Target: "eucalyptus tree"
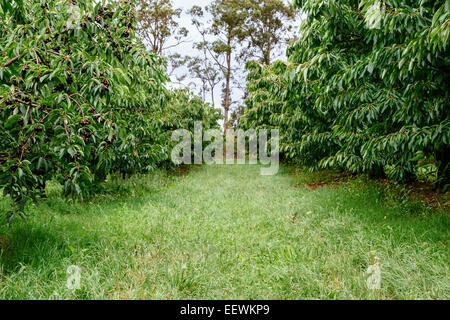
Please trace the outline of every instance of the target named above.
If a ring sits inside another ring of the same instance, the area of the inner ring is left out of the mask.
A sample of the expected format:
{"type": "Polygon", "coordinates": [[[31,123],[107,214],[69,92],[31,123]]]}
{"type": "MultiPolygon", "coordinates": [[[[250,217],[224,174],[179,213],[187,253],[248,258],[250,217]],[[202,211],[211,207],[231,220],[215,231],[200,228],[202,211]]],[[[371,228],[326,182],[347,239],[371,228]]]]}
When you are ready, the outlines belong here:
{"type": "Polygon", "coordinates": [[[237,53],[239,49],[239,35],[242,34],[242,30],[245,17],[245,10],[240,1],[236,0],[219,0],[211,2],[205,9],[195,5],[190,11],[193,23],[203,37],[203,41],[197,44],[197,48],[208,51],[210,57],[222,74],[225,82],[224,88],[223,101],[224,116],[225,118],[224,129],[225,133],[228,125],[231,102],[231,96],[233,73],[236,69],[233,65],[234,57],[237,53]],[[205,24],[205,10],[208,14],[209,18],[205,24]]]}
{"type": "Polygon", "coordinates": [[[186,41],[186,37],[188,36],[188,30],[184,27],[180,27],[178,20],[181,16],[182,10],[173,6],[172,0],[138,0],[138,35],[142,37],[145,42],[150,48],[153,53],[162,56],[164,51],[177,46],[186,41]],[[175,43],[168,44],[171,39],[175,40],[175,43]]]}
{"type": "Polygon", "coordinates": [[[245,0],[240,2],[245,11],[245,19],[240,37],[240,39],[246,43],[244,50],[242,52],[245,57],[260,61],[266,65],[270,65],[275,52],[284,44],[293,38],[292,30],[293,26],[293,20],[296,16],[296,12],[294,8],[283,0],[245,0]]]}
{"type": "Polygon", "coordinates": [[[196,56],[198,57],[188,57],[187,62],[187,67],[190,73],[190,77],[194,79],[198,79],[201,83],[201,95],[204,101],[207,101],[206,95],[210,92],[210,97],[213,108],[215,105],[215,90],[217,86],[222,80],[218,71],[215,65],[210,62],[205,55],[203,58],[196,56]]]}

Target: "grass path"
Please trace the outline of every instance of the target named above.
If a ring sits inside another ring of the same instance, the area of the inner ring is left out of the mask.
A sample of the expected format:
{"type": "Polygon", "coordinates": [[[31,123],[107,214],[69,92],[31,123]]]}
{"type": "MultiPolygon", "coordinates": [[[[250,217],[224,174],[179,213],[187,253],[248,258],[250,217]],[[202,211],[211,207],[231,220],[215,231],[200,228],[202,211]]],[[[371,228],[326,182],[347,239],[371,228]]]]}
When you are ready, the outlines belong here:
{"type": "MultiPolygon", "coordinates": [[[[325,187],[312,191],[298,184],[287,169],[272,177],[260,176],[258,166],[206,166],[194,169],[188,174],[169,178],[162,172],[139,178],[134,178],[124,184],[119,181],[111,181],[105,195],[88,203],[68,203],[54,195],[39,207],[31,209],[32,215],[27,223],[17,221],[10,230],[0,226],[0,299],[190,299],[340,299],[381,298],[385,299],[450,298],[448,215],[442,212],[431,213],[412,204],[399,204],[390,200],[389,195],[371,184],[363,184],[357,181],[341,187],[325,187]],[[364,273],[375,257],[379,257],[382,274],[381,291],[367,290],[364,273]],[[66,288],[67,269],[71,264],[81,267],[81,290],[72,291],[66,288]]],[[[0,210],[6,204],[0,201],[0,210]]]]}

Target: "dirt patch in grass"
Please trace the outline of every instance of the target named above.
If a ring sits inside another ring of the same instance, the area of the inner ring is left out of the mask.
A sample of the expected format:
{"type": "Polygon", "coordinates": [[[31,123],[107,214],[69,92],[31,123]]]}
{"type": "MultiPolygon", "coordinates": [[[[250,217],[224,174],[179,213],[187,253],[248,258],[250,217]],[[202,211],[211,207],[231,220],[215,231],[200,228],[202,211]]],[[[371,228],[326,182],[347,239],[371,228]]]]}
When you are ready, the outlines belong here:
{"type": "Polygon", "coordinates": [[[406,186],[408,196],[414,200],[418,200],[424,204],[434,209],[441,209],[450,210],[450,192],[442,194],[436,192],[431,184],[420,181],[413,184],[406,186]]]}
{"type": "Polygon", "coordinates": [[[391,190],[398,197],[405,197],[410,199],[410,200],[422,203],[425,206],[432,209],[443,209],[450,212],[450,192],[442,193],[436,192],[433,187],[432,183],[424,181],[418,181],[410,184],[404,185],[399,184],[392,181],[388,179],[379,179],[374,181],[382,188],[391,190]]]}
{"type": "Polygon", "coordinates": [[[11,235],[0,235],[0,250],[5,249],[8,245],[11,240],[11,235]]]}
{"type": "Polygon", "coordinates": [[[300,172],[303,178],[298,177],[298,171],[293,169],[292,174],[297,181],[301,184],[306,185],[310,189],[314,191],[322,187],[329,186],[337,186],[343,183],[346,183],[357,178],[355,175],[349,172],[338,172],[329,170],[319,171],[307,174],[305,178],[305,172],[300,172]]]}
{"type": "MultiPolygon", "coordinates": [[[[403,197],[407,197],[414,201],[418,201],[429,208],[450,210],[450,191],[444,194],[436,192],[433,188],[433,184],[425,181],[418,181],[412,184],[406,185],[400,185],[388,179],[376,179],[374,180],[370,180],[376,183],[382,188],[391,190],[398,195],[403,197]]],[[[363,176],[359,176],[349,172],[341,172],[330,170],[321,170],[312,172],[299,168],[294,168],[292,171],[292,175],[297,183],[297,184],[307,186],[310,190],[314,191],[320,188],[328,186],[338,186],[347,183],[351,181],[355,181],[363,187],[365,180],[363,176]],[[359,178],[363,178],[362,180],[358,181],[359,178]]]]}
{"type": "Polygon", "coordinates": [[[171,168],[167,171],[169,175],[178,176],[176,177],[185,176],[190,173],[193,168],[198,168],[202,166],[200,165],[181,165],[181,166],[173,168],[171,168]]]}

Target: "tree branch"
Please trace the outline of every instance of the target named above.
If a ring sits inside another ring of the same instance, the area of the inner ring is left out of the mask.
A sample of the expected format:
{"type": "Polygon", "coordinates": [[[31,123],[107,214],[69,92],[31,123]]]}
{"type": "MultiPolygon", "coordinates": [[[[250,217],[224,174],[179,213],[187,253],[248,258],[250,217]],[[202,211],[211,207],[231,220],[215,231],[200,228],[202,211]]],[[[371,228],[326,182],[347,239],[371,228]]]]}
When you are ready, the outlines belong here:
{"type": "Polygon", "coordinates": [[[2,65],[0,66],[3,68],[5,68],[17,61],[22,56],[20,53],[19,55],[9,60],[2,65]]]}

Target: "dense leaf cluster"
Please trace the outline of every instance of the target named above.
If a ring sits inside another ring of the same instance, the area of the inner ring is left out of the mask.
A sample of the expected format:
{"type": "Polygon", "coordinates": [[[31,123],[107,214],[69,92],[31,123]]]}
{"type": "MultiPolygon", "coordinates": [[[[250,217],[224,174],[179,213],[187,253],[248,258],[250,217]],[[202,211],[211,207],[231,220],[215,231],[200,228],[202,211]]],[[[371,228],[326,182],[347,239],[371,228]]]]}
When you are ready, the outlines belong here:
{"type": "Polygon", "coordinates": [[[216,111],[186,91],[167,90],[166,85],[168,79],[164,60],[146,51],[144,46],[134,32],[136,21],[132,4],[128,1],[110,1],[106,7],[97,1],[83,0],[62,1],[52,0],[0,0],[0,189],[14,200],[14,210],[8,215],[13,218],[15,213],[22,213],[27,199],[44,195],[46,182],[52,178],[62,184],[66,195],[85,196],[95,192],[110,173],[119,172],[124,175],[147,171],[168,161],[172,144],[170,130],[188,127],[195,120],[203,121],[205,127],[216,126],[218,115],[216,111]]]}
{"type": "Polygon", "coordinates": [[[367,173],[375,177],[387,175],[391,178],[400,181],[410,181],[414,179],[417,166],[425,162],[434,162],[438,169],[438,185],[443,187],[449,183],[450,133],[450,73],[449,39],[450,35],[450,1],[398,0],[377,1],[373,0],[298,0],[294,2],[306,16],[300,28],[298,39],[288,50],[288,61],[276,63],[269,67],[252,62],[248,64],[249,74],[247,109],[240,123],[245,127],[278,127],[282,136],[282,150],[285,156],[299,163],[316,167],[336,168],[357,173],[367,173]]]}

